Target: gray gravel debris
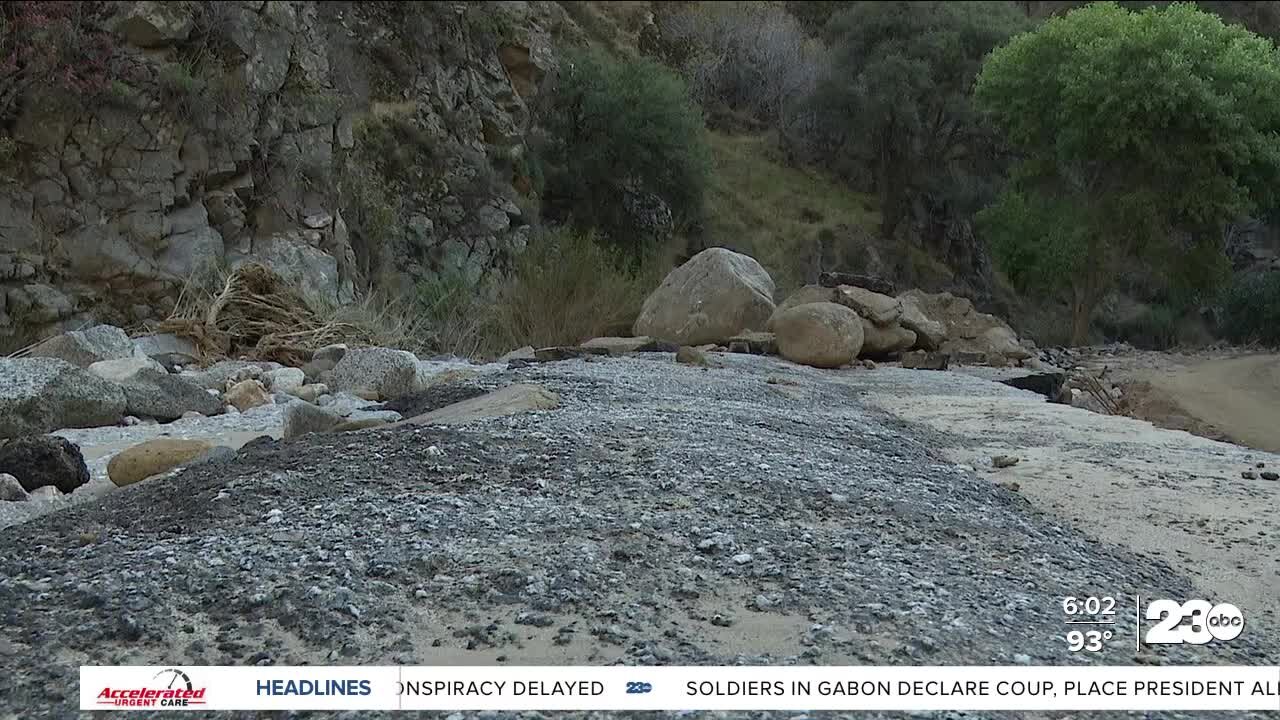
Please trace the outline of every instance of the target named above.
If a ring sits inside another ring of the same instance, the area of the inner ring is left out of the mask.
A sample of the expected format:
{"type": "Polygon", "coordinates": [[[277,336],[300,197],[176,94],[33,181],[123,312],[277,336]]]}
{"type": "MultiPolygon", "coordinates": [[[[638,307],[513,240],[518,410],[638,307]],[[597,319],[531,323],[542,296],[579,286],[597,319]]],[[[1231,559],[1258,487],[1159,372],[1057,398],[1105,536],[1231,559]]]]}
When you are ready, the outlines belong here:
{"type": "MultiPolygon", "coordinates": [[[[1060,599],[1092,593],[1189,597],[1191,582],[1160,563],[1090,540],[1012,493],[933,454],[931,438],[872,409],[859,399],[871,370],[814,371],[760,356],[724,355],[722,369],[676,365],[669,354],[533,365],[486,378],[499,382],[540,382],[562,399],[559,409],[444,428],[401,427],[352,435],[319,435],[243,448],[231,462],[196,466],[163,483],[145,483],[0,531],[0,620],[7,643],[0,681],[0,710],[26,718],[75,717],[79,664],[491,664],[501,657],[511,664],[1111,664],[1156,663],[1275,664],[1280,657],[1275,629],[1255,625],[1229,646],[1168,646],[1134,656],[1132,617],[1118,617],[1117,642],[1098,654],[1067,652],[1060,599]]],[[[801,717],[801,713],[597,713],[454,713],[453,717],[801,717]]],[[[871,714],[856,717],[1013,718],[999,713],[871,714]]],[[[363,713],[284,713],[280,717],[382,717],[363,713]]],[[[1174,713],[1147,713],[1148,718],[1193,717],[1174,713]]],[[[1220,713],[1223,718],[1264,717],[1248,713],[1220,713]]]]}

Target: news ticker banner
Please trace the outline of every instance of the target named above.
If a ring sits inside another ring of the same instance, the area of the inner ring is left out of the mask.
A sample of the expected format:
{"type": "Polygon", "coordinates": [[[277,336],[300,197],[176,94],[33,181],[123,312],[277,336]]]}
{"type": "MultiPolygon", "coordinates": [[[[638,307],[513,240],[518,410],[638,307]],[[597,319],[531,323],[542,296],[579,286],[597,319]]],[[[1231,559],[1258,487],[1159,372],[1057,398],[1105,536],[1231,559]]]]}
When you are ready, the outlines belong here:
{"type": "Polygon", "coordinates": [[[1029,666],[661,667],[610,666],[600,667],[268,666],[81,666],[80,710],[188,709],[193,710],[749,710],[1137,710],[1280,710],[1280,666],[1029,666]]]}

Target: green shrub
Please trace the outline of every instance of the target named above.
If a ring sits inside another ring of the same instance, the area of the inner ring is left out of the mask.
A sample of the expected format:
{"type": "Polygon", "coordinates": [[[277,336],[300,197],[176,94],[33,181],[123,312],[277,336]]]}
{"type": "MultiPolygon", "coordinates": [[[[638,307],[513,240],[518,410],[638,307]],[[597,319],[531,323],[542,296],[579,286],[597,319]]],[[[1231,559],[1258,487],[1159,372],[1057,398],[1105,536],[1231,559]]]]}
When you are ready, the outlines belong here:
{"type": "Polygon", "coordinates": [[[537,150],[546,178],[546,216],[561,221],[571,220],[580,232],[597,232],[616,244],[644,254],[638,247],[623,204],[623,187],[633,182],[640,190],[658,195],[670,208],[677,226],[701,219],[710,166],[710,155],[700,112],[688,96],[684,82],[671,71],[650,60],[618,61],[598,51],[570,53],[550,93],[551,107],[543,121],[549,133],[537,150]]]}
{"type": "Polygon", "coordinates": [[[1223,293],[1220,320],[1221,330],[1226,337],[1234,342],[1259,342],[1269,345],[1280,345],[1280,271],[1243,276],[1232,283],[1223,293]]]}
{"type": "Polygon", "coordinates": [[[653,256],[646,256],[638,268],[619,252],[599,243],[594,236],[561,229],[534,240],[518,258],[508,281],[499,289],[494,307],[498,343],[496,347],[508,349],[531,344],[537,346],[576,344],[596,336],[628,334],[646,295],[659,283],[661,269],[653,256]]]}
{"type": "Polygon", "coordinates": [[[647,293],[656,285],[660,277],[658,264],[648,259],[637,270],[620,253],[588,235],[561,228],[536,237],[516,259],[508,275],[478,286],[460,272],[448,273],[418,286],[416,316],[421,319],[431,350],[462,356],[491,358],[515,348],[525,346],[574,345],[594,337],[628,332],[647,293]]]}

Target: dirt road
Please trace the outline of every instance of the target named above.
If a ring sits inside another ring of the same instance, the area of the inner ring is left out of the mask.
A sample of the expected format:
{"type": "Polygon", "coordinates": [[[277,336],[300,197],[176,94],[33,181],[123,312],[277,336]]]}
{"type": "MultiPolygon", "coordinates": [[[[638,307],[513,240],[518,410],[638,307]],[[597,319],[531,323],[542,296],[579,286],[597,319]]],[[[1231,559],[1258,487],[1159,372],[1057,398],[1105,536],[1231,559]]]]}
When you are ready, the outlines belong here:
{"type": "Polygon", "coordinates": [[[1238,443],[1271,452],[1280,452],[1280,354],[1261,354],[1236,358],[1209,360],[1189,367],[1162,371],[1148,370],[1136,375],[1167,395],[1189,414],[1214,426],[1238,443]]]}

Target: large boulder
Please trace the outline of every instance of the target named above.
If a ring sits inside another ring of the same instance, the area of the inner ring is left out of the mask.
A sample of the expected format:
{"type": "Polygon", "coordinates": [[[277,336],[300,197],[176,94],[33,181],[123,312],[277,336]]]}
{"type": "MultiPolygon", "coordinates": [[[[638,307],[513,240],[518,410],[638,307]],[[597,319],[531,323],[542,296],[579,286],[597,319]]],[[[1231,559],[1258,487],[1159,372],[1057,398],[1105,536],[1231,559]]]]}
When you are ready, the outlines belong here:
{"type": "Polygon", "coordinates": [[[863,343],[860,353],[860,357],[873,359],[880,359],[909,350],[916,344],[916,333],[897,324],[883,328],[867,318],[862,318],[863,332],[863,343]]]}
{"type": "Polygon", "coordinates": [[[663,282],[644,302],[633,329],[635,334],[684,345],[719,343],[743,331],[763,329],[774,309],[773,295],[776,288],[771,277],[753,258],[722,248],[710,248],[699,253],[667,275],[663,282]]]}
{"type": "Polygon", "coordinates": [[[101,379],[63,360],[54,358],[25,358],[21,359],[0,359],[0,439],[45,433],[56,429],[94,427],[117,424],[123,418],[127,402],[123,389],[114,383],[101,379]]]}
{"type": "Polygon", "coordinates": [[[858,356],[863,344],[863,320],[850,308],[830,302],[801,304],[775,315],[773,326],[780,354],[793,362],[821,368],[836,368],[850,363],[858,356]]]}
{"type": "Polygon", "coordinates": [[[829,288],[818,285],[807,285],[801,287],[792,293],[779,304],[766,323],[766,330],[772,333],[776,317],[781,313],[801,305],[826,302],[831,303],[838,303],[838,292],[833,288],[829,288]]]}
{"type": "Polygon", "coordinates": [[[900,298],[902,308],[902,315],[899,321],[902,326],[916,333],[916,347],[925,350],[933,351],[938,349],[947,339],[947,330],[944,324],[928,317],[920,308],[918,302],[914,297],[904,296],[900,298]]]}
{"type": "Polygon", "coordinates": [[[940,349],[949,353],[982,353],[988,357],[1014,361],[1029,359],[1033,355],[1018,342],[1016,334],[1005,322],[992,315],[978,312],[968,299],[947,293],[929,294],[918,289],[902,294],[901,300],[913,302],[926,317],[942,323],[946,328],[946,340],[940,344],[940,349]]]}
{"type": "Polygon", "coordinates": [[[90,475],[79,447],[63,437],[44,435],[19,438],[0,446],[0,473],[6,473],[16,477],[24,490],[30,492],[45,486],[55,487],[64,494],[72,492],[89,481],[90,475]]]}
{"type": "Polygon", "coordinates": [[[149,366],[139,368],[117,381],[125,391],[127,403],[126,411],[129,415],[154,418],[162,422],[167,422],[178,419],[188,412],[197,412],[206,416],[218,415],[224,411],[224,405],[217,397],[185,378],[149,366]]]}
{"type": "Polygon", "coordinates": [[[214,444],[206,440],[193,440],[169,438],[156,438],[133,446],[119,453],[110,460],[107,467],[108,477],[116,486],[125,486],[167,471],[197,459],[214,448],[214,444]]]}
{"type": "Polygon", "coordinates": [[[406,351],[377,347],[348,350],[326,376],[329,387],[335,391],[373,391],[383,398],[394,398],[414,392],[418,384],[418,360],[414,354],[406,351]]]}
{"type": "Polygon", "coordinates": [[[137,355],[133,342],[122,329],[109,325],[99,325],[85,330],[67,332],[44,341],[31,350],[30,357],[42,357],[57,358],[82,368],[87,368],[92,364],[100,361],[127,358],[137,355]]]}

